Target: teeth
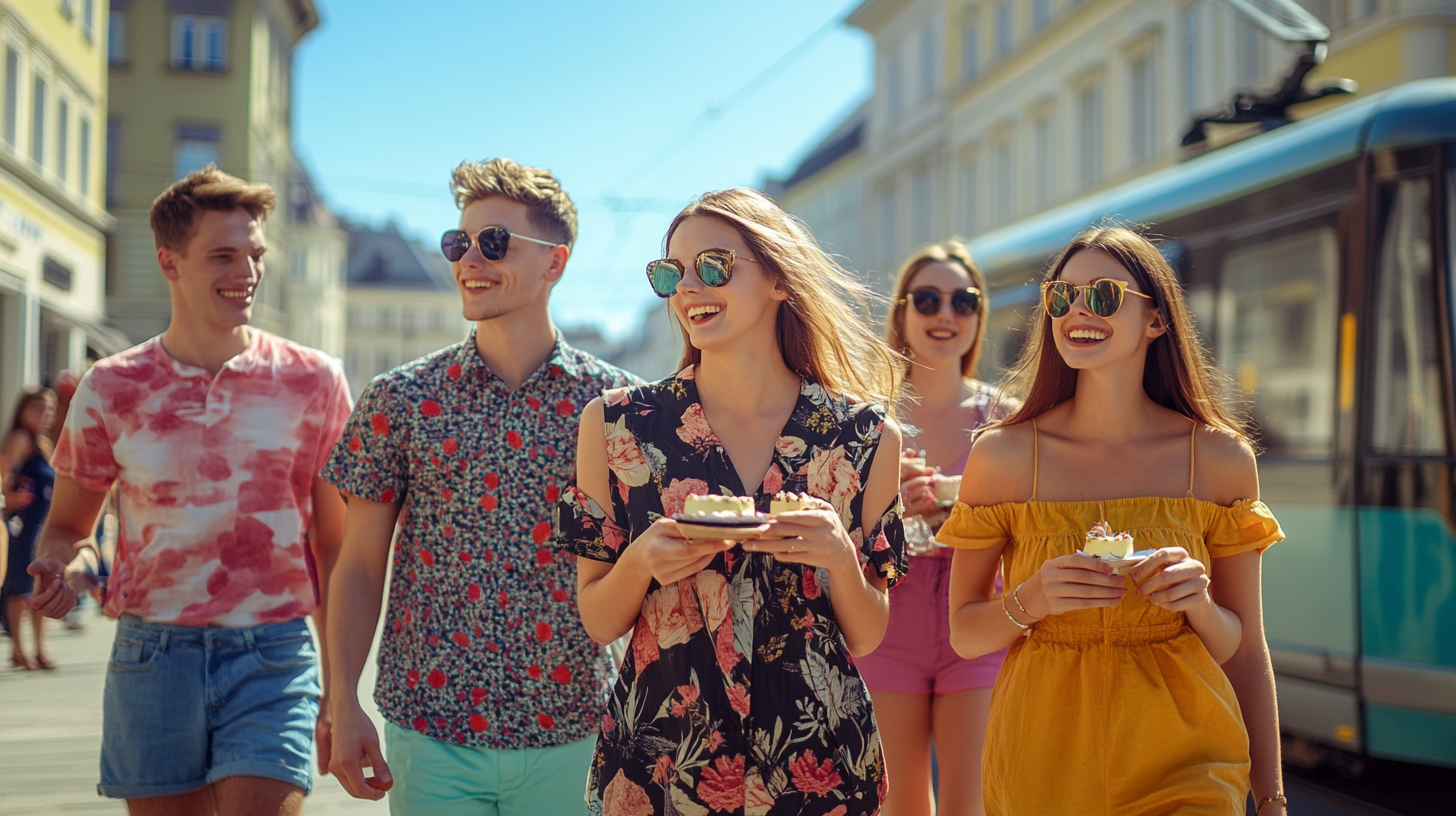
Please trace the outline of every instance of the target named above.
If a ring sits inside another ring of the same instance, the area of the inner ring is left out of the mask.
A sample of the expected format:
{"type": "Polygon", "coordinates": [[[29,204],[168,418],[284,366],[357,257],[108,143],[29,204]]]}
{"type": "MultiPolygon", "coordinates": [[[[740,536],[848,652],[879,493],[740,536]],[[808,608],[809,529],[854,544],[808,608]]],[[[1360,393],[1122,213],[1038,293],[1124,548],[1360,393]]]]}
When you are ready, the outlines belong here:
{"type": "Polygon", "coordinates": [[[688,315],[689,319],[708,314],[715,314],[722,311],[722,307],[714,305],[695,306],[688,310],[688,315]]]}
{"type": "Polygon", "coordinates": [[[927,333],[932,337],[938,339],[950,339],[954,337],[956,333],[945,330],[933,330],[927,333]]]}
{"type": "Polygon", "coordinates": [[[1069,337],[1073,339],[1105,340],[1109,335],[1108,333],[1096,330],[1086,329],[1077,329],[1069,332],[1069,337]]]}
{"type": "Polygon", "coordinates": [[[486,289],[491,288],[496,285],[496,282],[484,280],[467,280],[464,284],[467,289],[486,289]]]}
{"type": "Polygon", "coordinates": [[[242,298],[250,296],[250,290],[244,289],[239,290],[218,290],[221,295],[227,298],[242,298]]]}

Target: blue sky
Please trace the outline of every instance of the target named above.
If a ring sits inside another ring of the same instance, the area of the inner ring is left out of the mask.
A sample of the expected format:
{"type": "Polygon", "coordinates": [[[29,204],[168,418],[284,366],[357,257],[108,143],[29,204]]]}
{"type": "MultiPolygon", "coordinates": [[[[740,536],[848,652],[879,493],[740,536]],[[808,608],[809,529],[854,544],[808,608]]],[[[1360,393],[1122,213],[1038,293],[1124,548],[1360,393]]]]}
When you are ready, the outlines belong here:
{"type": "Polygon", "coordinates": [[[447,189],[449,171],[461,160],[503,156],[554,170],[580,209],[580,236],[565,279],[553,293],[553,316],[560,325],[596,324],[615,337],[632,330],[642,312],[656,302],[640,270],[659,253],[662,235],[673,214],[698,193],[713,189],[760,183],[765,175],[789,172],[809,148],[872,91],[871,41],[865,33],[837,24],[860,0],[738,0],[732,3],[655,0],[540,2],[317,0],[324,23],[300,45],[295,62],[295,143],[333,209],[346,216],[377,225],[391,219],[432,245],[459,217],[447,189]]]}

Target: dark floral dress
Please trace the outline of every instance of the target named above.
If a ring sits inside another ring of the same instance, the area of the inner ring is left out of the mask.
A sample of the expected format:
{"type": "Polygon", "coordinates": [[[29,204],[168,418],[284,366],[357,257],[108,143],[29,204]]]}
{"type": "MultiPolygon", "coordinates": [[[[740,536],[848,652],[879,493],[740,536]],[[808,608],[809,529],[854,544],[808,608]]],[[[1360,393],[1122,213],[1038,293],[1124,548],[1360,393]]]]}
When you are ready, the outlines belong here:
{"type": "MultiPolygon", "coordinates": [[[[669,587],[651,583],[602,726],[586,792],[590,812],[615,816],[738,814],[793,814],[842,816],[877,813],[888,785],[869,696],[849,654],[829,600],[828,570],[778,562],[766,553],[746,553],[740,545],[716,557],[706,569],[669,587]]],[[[747,496],[735,469],[704,418],[691,369],[649,386],[613,389],[604,394],[612,517],[574,487],[564,492],[558,512],[559,544],[582,557],[610,563],[656,519],[680,512],[686,497],[697,492],[747,496]]],[[[806,379],[792,416],[776,442],[774,460],[754,499],[763,512],[777,491],[807,492],[832,504],[865,562],[892,584],[906,574],[900,500],[864,534],[863,493],[886,416],[880,406],[836,397],[806,379]]]]}

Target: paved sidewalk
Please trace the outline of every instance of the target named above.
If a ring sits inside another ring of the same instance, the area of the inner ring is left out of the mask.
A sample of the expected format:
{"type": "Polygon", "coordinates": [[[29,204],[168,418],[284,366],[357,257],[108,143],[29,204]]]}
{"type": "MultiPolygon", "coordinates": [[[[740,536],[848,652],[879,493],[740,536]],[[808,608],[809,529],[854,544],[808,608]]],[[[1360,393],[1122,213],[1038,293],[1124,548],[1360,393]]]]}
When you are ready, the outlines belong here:
{"type": "MultiPolygon", "coordinates": [[[[56,622],[49,622],[47,652],[58,667],[55,671],[18,671],[9,665],[10,640],[0,638],[0,787],[0,814],[15,816],[34,814],[125,814],[121,801],[104,799],[96,793],[101,732],[102,689],[115,623],[97,615],[95,605],[89,605],[83,615],[84,629],[69,632],[56,622]]],[[[307,798],[303,812],[309,816],[331,816],[346,814],[386,814],[387,803],[352,799],[332,777],[315,777],[313,793],[307,798]]],[[[382,725],[372,700],[376,661],[372,652],[361,682],[367,708],[382,733],[382,725]]]]}

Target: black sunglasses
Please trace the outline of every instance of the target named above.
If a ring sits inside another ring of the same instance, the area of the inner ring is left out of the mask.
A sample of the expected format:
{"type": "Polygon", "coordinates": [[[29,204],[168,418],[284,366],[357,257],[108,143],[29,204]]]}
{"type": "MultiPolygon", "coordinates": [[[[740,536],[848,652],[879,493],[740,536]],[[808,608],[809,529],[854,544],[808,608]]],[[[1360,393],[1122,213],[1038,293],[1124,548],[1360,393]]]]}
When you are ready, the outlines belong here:
{"type": "Polygon", "coordinates": [[[440,244],[442,252],[449,261],[454,262],[461,260],[469,251],[473,242],[478,247],[482,256],[487,260],[498,261],[505,257],[512,237],[549,247],[562,246],[555,242],[543,240],[515,233],[502,226],[488,226],[478,232],[474,238],[462,230],[448,230],[442,235],[440,244]]]}
{"type": "MultiPolygon", "coordinates": [[[[755,259],[737,257],[733,249],[713,248],[699,253],[695,261],[695,266],[699,279],[709,287],[721,287],[731,279],[735,260],[759,263],[755,259]]],[[[674,294],[686,271],[684,265],[675,259],[665,258],[652,261],[647,265],[646,272],[654,293],[663,298],[669,298],[674,294]]]]}
{"type": "Polygon", "coordinates": [[[949,295],[951,305],[955,313],[961,316],[967,316],[978,313],[983,296],[981,290],[971,287],[944,292],[930,287],[920,287],[911,291],[901,303],[910,302],[919,313],[926,316],[933,316],[941,310],[942,295],[949,295]]]}

